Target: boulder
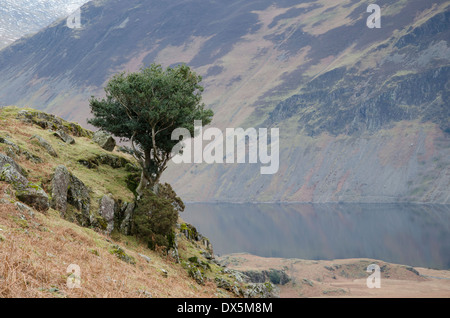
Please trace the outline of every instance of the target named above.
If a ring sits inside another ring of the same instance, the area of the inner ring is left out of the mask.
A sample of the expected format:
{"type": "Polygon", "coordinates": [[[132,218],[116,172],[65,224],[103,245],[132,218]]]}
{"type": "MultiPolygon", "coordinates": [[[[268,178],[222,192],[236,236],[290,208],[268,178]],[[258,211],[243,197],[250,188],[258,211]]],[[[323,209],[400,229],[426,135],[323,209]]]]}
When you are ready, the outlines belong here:
{"type": "Polygon", "coordinates": [[[59,138],[66,143],[70,144],[74,144],[75,142],[75,140],[68,134],[65,131],[61,130],[57,130],[53,135],[59,138]]]}
{"type": "Polygon", "coordinates": [[[61,165],[56,168],[51,181],[52,192],[51,207],[60,212],[61,216],[66,219],[72,221],[76,221],[83,226],[89,226],[93,220],[91,216],[90,206],[91,202],[90,195],[90,191],[86,185],[79,179],[68,171],[68,170],[65,166],[61,165]],[[78,212],[68,209],[68,205],[73,206],[78,212]]]}
{"type": "Polygon", "coordinates": [[[68,191],[71,179],[71,175],[65,166],[61,165],[55,169],[55,172],[51,182],[52,186],[52,192],[51,207],[56,210],[61,212],[63,215],[67,209],[67,201],[68,191]]]}
{"type": "Polygon", "coordinates": [[[38,135],[34,135],[29,139],[35,139],[39,145],[45,149],[50,155],[54,157],[58,157],[58,155],[54,149],[49,142],[40,136],[38,135]]]}
{"type": "Polygon", "coordinates": [[[95,142],[102,148],[108,151],[113,151],[116,145],[116,142],[112,135],[104,131],[100,130],[96,132],[95,132],[92,139],[95,142]]]}
{"type": "Polygon", "coordinates": [[[29,182],[28,182],[27,178],[22,175],[15,165],[8,162],[1,162],[1,156],[0,158],[0,180],[8,183],[12,185],[15,190],[19,189],[23,189],[27,187],[29,182]]]}
{"type": "Polygon", "coordinates": [[[109,234],[113,231],[114,227],[115,206],[116,206],[114,199],[107,195],[105,195],[100,199],[99,210],[99,215],[105,219],[106,223],[106,230],[107,234],[109,234]]]}
{"type": "Polygon", "coordinates": [[[30,183],[29,183],[28,187],[16,191],[16,196],[19,200],[28,205],[33,207],[37,210],[43,212],[47,211],[50,208],[48,195],[45,192],[40,186],[30,183]]]}
{"type": "Polygon", "coordinates": [[[12,166],[21,174],[26,177],[27,175],[26,171],[21,167],[11,158],[10,157],[0,153],[0,169],[6,164],[8,164],[12,166]]]}

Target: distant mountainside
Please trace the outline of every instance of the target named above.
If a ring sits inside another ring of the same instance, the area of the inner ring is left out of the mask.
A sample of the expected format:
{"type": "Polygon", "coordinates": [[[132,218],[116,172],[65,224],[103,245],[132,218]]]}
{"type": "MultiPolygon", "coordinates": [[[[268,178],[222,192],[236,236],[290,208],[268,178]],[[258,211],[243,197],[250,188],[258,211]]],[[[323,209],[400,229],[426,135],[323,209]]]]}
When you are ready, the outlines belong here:
{"type": "Polygon", "coordinates": [[[0,3],[0,49],[8,45],[23,36],[35,33],[57,20],[61,18],[66,17],[82,5],[89,1],[85,0],[2,0],[0,3]]]}
{"type": "Polygon", "coordinates": [[[337,202],[341,201],[392,202],[402,201],[450,203],[450,134],[449,75],[450,2],[441,0],[376,1],[381,8],[381,28],[367,28],[369,2],[360,0],[330,1],[321,0],[299,1],[194,1],[128,1],[91,1],[81,8],[81,29],[68,29],[64,20],[49,26],[32,37],[18,41],[0,52],[0,105],[33,106],[82,123],[89,116],[88,99],[91,95],[102,96],[102,88],[111,75],[120,71],[134,71],[155,61],[166,66],[186,62],[204,77],[204,100],[216,113],[212,126],[218,127],[280,127],[280,169],[276,175],[260,175],[259,165],[171,165],[165,177],[184,199],[195,201],[274,201],[337,202]]]}

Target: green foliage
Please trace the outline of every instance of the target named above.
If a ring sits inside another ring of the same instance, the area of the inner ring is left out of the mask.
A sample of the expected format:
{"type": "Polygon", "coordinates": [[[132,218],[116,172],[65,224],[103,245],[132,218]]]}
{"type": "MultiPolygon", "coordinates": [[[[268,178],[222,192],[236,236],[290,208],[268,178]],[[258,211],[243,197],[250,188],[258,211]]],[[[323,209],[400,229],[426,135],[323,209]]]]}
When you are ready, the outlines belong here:
{"type": "Polygon", "coordinates": [[[199,84],[202,78],[185,65],[181,65],[174,68],[169,67],[165,70],[159,65],[153,64],[147,68],[143,68],[138,72],[126,74],[122,73],[115,75],[105,86],[106,98],[99,100],[93,97],[90,100],[91,111],[95,117],[87,121],[91,124],[124,139],[130,140],[133,147],[133,153],[143,169],[143,177],[149,182],[144,186],[152,186],[158,183],[160,177],[172,155],[172,150],[179,140],[171,140],[172,131],[178,128],[186,128],[194,135],[194,120],[202,120],[203,125],[210,123],[213,115],[213,111],[204,109],[205,105],[201,102],[203,87],[199,84]]]}
{"type": "Polygon", "coordinates": [[[128,174],[125,181],[126,181],[127,188],[131,191],[136,195],[136,189],[139,183],[140,177],[140,173],[131,173],[129,174],[128,174]]]}
{"type": "Polygon", "coordinates": [[[145,241],[150,249],[154,249],[158,246],[169,248],[173,247],[174,241],[174,231],[175,225],[178,219],[178,213],[184,211],[184,205],[182,201],[173,190],[170,185],[166,183],[165,185],[159,184],[158,191],[154,192],[149,190],[145,190],[141,198],[137,203],[137,206],[134,212],[132,231],[133,234],[145,241]]]}

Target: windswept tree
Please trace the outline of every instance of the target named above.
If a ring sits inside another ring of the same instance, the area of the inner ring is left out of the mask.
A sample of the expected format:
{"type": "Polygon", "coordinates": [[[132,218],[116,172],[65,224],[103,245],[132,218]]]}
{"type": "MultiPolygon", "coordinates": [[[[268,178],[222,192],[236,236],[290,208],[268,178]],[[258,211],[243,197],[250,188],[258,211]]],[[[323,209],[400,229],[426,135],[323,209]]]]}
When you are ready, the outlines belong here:
{"type": "Polygon", "coordinates": [[[201,120],[203,125],[210,124],[213,114],[212,110],[206,109],[201,96],[203,88],[200,84],[202,78],[184,64],[173,68],[169,67],[164,70],[161,65],[153,64],[147,68],[143,68],[138,72],[116,74],[105,86],[106,97],[100,100],[93,96],[90,100],[90,105],[93,116],[88,122],[93,125],[131,143],[133,154],[142,168],[141,181],[136,191],[140,196],[146,188],[150,189],[157,184],[169,161],[175,153],[172,153],[172,148],[180,141],[171,139],[172,131],[177,128],[185,128],[194,136],[194,120],[201,120]]]}

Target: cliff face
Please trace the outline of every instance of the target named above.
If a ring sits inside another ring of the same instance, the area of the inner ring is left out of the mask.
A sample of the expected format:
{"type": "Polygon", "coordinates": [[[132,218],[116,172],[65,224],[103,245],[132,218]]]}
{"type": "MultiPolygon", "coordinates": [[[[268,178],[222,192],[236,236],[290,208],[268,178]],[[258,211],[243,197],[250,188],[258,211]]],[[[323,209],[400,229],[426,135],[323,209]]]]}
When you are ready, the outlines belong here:
{"type": "Polygon", "coordinates": [[[234,1],[228,2],[172,0],[162,5],[157,1],[108,1],[92,1],[81,8],[82,29],[68,29],[63,21],[54,24],[32,37],[18,41],[0,52],[0,103],[33,106],[82,123],[89,114],[88,99],[91,95],[102,96],[102,87],[113,74],[122,71],[135,71],[153,61],[167,66],[185,62],[204,77],[204,102],[216,112],[212,125],[223,130],[228,127],[280,127],[280,170],[271,176],[260,175],[260,165],[245,164],[227,165],[171,165],[164,177],[185,200],[257,201],[371,201],[392,202],[403,201],[448,203],[450,111],[449,102],[449,1],[378,1],[381,11],[381,29],[371,29],[366,26],[367,2],[351,0],[336,3],[324,0],[306,1],[234,1]]]}

